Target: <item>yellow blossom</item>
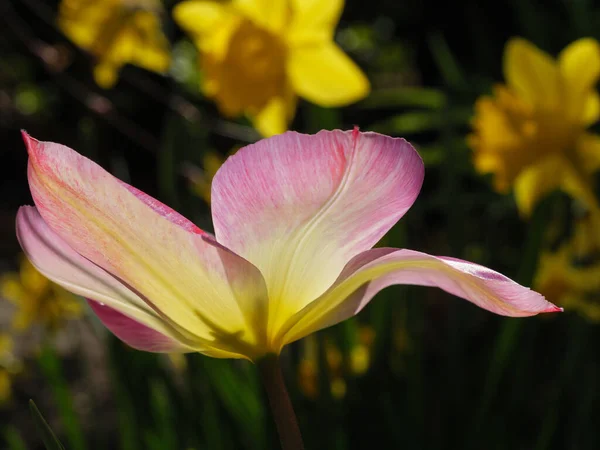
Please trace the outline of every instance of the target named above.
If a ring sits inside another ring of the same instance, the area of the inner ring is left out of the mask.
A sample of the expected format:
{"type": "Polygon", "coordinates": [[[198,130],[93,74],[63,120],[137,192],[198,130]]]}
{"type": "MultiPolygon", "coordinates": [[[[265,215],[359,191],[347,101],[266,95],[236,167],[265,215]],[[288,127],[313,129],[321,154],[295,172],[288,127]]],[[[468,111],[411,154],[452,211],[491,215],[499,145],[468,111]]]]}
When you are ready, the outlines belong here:
{"type": "Polygon", "coordinates": [[[495,86],[492,96],[483,96],[476,102],[473,130],[467,141],[474,151],[474,165],[479,172],[493,174],[495,189],[505,193],[513,186],[519,210],[526,215],[530,214],[538,200],[553,190],[561,189],[584,202],[591,208],[597,207],[591,188],[591,174],[600,168],[600,137],[585,130],[597,120],[600,114],[600,102],[595,86],[600,74],[600,45],[593,39],[588,38],[577,40],[565,48],[556,60],[525,40],[516,38],[509,41],[505,49],[504,62],[505,85],[495,86]]]}
{"type": "Polygon", "coordinates": [[[204,76],[202,88],[205,94],[215,100],[222,113],[230,117],[246,114],[260,133],[267,136],[284,132],[294,115],[298,95],[319,105],[330,107],[346,105],[365,97],[369,91],[369,83],[361,71],[333,41],[334,31],[344,5],[343,0],[188,0],[178,5],[174,11],[175,21],[192,36],[201,54],[201,64],[204,76]]]}
{"type": "Polygon", "coordinates": [[[41,323],[44,327],[54,330],[60,327],[64,320],[79,317],[82,312],[81,304],[75,296],[47,279],[36,270],[26,257],[21,257],[20,272],[3,274],[0,278],[0,288],[2,297],[12,302],[18,307],[13,320],[13,328],[21,331],[29,328],[35,323],[41,323]]]}
{"type": "Polygon", "coordinates": [[[555,252],[548,251],[541,254],[540,265],[535,282],[536,288],[548,299],[570,310],[577,310],[584,316],[593,321],[600,321],[600,227],[596,215],[589,215],[585,219],[577,221],[572,237],[555,252]]]}
{"type": "Polygon", "coordinates": [[[120,68],[126,64],[132,64],[156,72],[163,73],[168,69],[170,62],[169,42],[162,32],[160,16],[162,8],[160,0],[62,0],[59,11],[58,24],[61,29],[75,44],[89,52],[98,59],[94,72],[95,81],[103,88],[110,88],[115,84],[120,68]]]}

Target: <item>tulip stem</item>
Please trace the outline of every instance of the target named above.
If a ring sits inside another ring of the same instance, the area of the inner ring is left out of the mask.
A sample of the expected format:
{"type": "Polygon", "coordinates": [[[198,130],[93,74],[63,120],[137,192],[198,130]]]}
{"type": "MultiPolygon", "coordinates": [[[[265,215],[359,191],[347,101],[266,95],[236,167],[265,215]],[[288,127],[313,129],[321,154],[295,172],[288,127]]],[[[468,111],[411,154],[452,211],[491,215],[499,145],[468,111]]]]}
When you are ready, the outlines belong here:
{"type": "Polygon", "coordinates": [[[272,413],[278,432],[281,444],[282,450],[304,450],[304,445],[293,407],[285,385],[278,357],[277,355],[267,355],[256,363],[259,370],[263,384],[267,393],[272,413]]]}

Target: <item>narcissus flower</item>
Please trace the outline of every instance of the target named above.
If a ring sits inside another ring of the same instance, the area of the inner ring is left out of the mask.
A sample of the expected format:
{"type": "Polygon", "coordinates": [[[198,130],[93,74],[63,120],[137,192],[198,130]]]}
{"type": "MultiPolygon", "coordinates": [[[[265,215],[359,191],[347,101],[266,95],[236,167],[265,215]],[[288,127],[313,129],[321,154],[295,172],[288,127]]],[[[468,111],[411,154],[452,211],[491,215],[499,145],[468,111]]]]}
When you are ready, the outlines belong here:
{"type": "Polygon", "coordinates": [[[163,73],[169,68],[170,60],[169,43],[161,28],[162,3],[158,0],[63,0],[59,8],[58,22],[60,29],[78,46],[89,52],[98,59],[94,72],[95,81],[102,87],[108,88],[114,85],[118,77],[118,72],[123,65],[132,64],[154,72],[163,73]]]}
{"type": "Polygon", "coordinates": [[[406,141],[372,133],[334,131],[308,135],[289,132],[246,146],[227,159],[212,180],[212,213],[215,235],[204,232],[172,209],[109,174],[96,164],[61,144],[40,142],[24,134],[29,154],[28,179],[35,205],[20,208],[17,218],[17,234],[22,247],[36,268],[53,281],[86,298],[101,320],[121,339],[137,349],[159,352],[200,352],[210,356],[256,360],[268,354],[279,354],[284,345],[357,314],[380,290],[392,284],[434,285],[492,312],[509,316],[527,316],[559,310],[538,294],[489,269],[469,262],[402,249],[371,248],[404,214],[414,202],[423,182],[424,168],[420,157],[406,141]]]}
{"type": "Polygon", "coordinates": [[[178,4],[173,11],[177,23],[190,34],[199,50],[204,79],[202,87],[205,95],[215,100],[223,115],[232,117],[247,114],[259,132],[266,136],[283,133],[294,115],[298,95],[316,104],[328,107],[347,105],[364,97],[369,93],[369,82],[360,70],[333,41],[334,32],[344,5],[344,0],[189,0],[178,4]]]}
{"type": "Polygon", "coordinates": [[[72,294],[49,280],[34,268],[27,258],[23,257],[20,266],[19,272],[9,272],[0,276],[0,292],[3,298],[13,302],[17,308],[13,321],[13,326],[16,330],[21,331],[28,329],[34,324],[40,324],[49,330],[55,330],[61,327],[66,320],[80,317],[82,312],[81,302],[72,294]]]}
{"type": "Polygon", "coordinates": [[[584,130],[600,118],[600,102],[595,86],[600,76],[600,46],[596,40],[586,38],[574,42],[564,49],[556,60],[523,39],[512,39],[506,46],[504,60],[505,85],[496,85],[493,95],[480,97],[475,106],[474,131],[468,140],[474,151],[474,165],[479,172],[494,174],[494,187],[501,192],[507,192],[513,186],[519,210],[526,215],[530,214],[538,200],[553,190],[560,189],[588,204],[589,208],[596,208],[596,201],[591,192],[591,174],[600,168],[600,137],[584,130]]]}

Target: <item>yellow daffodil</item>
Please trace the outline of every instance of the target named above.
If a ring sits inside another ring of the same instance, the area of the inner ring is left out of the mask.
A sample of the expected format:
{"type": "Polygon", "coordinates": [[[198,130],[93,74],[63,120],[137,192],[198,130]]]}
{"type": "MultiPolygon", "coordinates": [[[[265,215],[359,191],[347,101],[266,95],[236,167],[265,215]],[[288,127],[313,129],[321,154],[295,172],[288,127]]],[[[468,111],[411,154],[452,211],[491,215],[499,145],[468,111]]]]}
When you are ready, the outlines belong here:
{"type": "Polygon", "coordinates": [[[540,259],[540,265],[535,282],[536,288],[550,300],[569,309],[576,310],[591,321],[600,321],[600,227],[596,215],[590,215],[576,223],[572,237],[555,252],[549,251],[543,253],[540,259]]]}
{"type": "Polygon", "coordinates": [[[170,62],[169,42],[161,30],[161,20],[162,6],[160,0],[62,0],[59,11],[58,24],[61,29],[75,44],[89,52],[98,59],[94,72],[95,81],[103,88],[111,88],[118,78],[118,72],[123,65],[132,64],[154,72],[163,73],[168,69],[170,62]]]}
{"type": "Polygon", "coordinates": [[[574,42],[562,51],[556,60],[523,39],[512,39],[506,46],[504,60],[505,85],[496,85],[492,96],[483,96],[475,103],[474,132],[467,140],[474,151],[474,165],[479,172],[494,174],[494,188],[503,193],[513,187],[519,210],[525,215],[529,214],[539,199],[553,190],[560,189],[583,201],[591,208],[596,208],[596,201],[591,190],[591,174],[600,168],[600,137],[586,131],[587,127],[597,121],[600,113],[600,100],[594,86],[600,76],[600,46],[596,40],[585,38],[574,42]]]}
{"type": "Polygon", "coordinates": [[[314,103],[328,107],[345,105],[365,97],[369,91],[369,82],[360,70],[333,41],[334,31],[344,4],[343,0],[188,0],[176,6],[174,16],[179,25],[191,35],[200,51],[203,76],[202,89],[207,96],[214,99],[223,114],[231,117],[246,114],[260,133],[267,136],[281,133],[286,130],[295,113],[298,95],[314,103]]]}
{"type": "Polygon", "coordinates": [[[0,277],[0,288],[2,297],[12,302],[18,307],[13,320],[13,327],[20,331],[27,329],[35,323],[41,324],[45,327],[54,330],[59,328],[66,319],[77,318],[82,314],[82,307],[76,297],[59,286],[53,283],[37,271],[27,258],[22,257],[19,273],[6,273],[0,277]]]}

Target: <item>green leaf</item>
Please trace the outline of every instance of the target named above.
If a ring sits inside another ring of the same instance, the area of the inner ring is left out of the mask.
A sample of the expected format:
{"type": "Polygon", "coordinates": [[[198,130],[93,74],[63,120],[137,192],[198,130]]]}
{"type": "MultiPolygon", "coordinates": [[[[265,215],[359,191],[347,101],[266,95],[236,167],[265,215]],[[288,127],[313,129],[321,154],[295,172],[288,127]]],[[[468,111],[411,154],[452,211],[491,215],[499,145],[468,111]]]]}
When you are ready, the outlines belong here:
{"type": "Polygon", "coordinates": [[[33,400],[30,400],[29,403],[30,411],[32,415],[36,428],[39,434],[42,439],[47,450],[65,450],[65,447],[61,444],[35,404],[33,400]]]}

